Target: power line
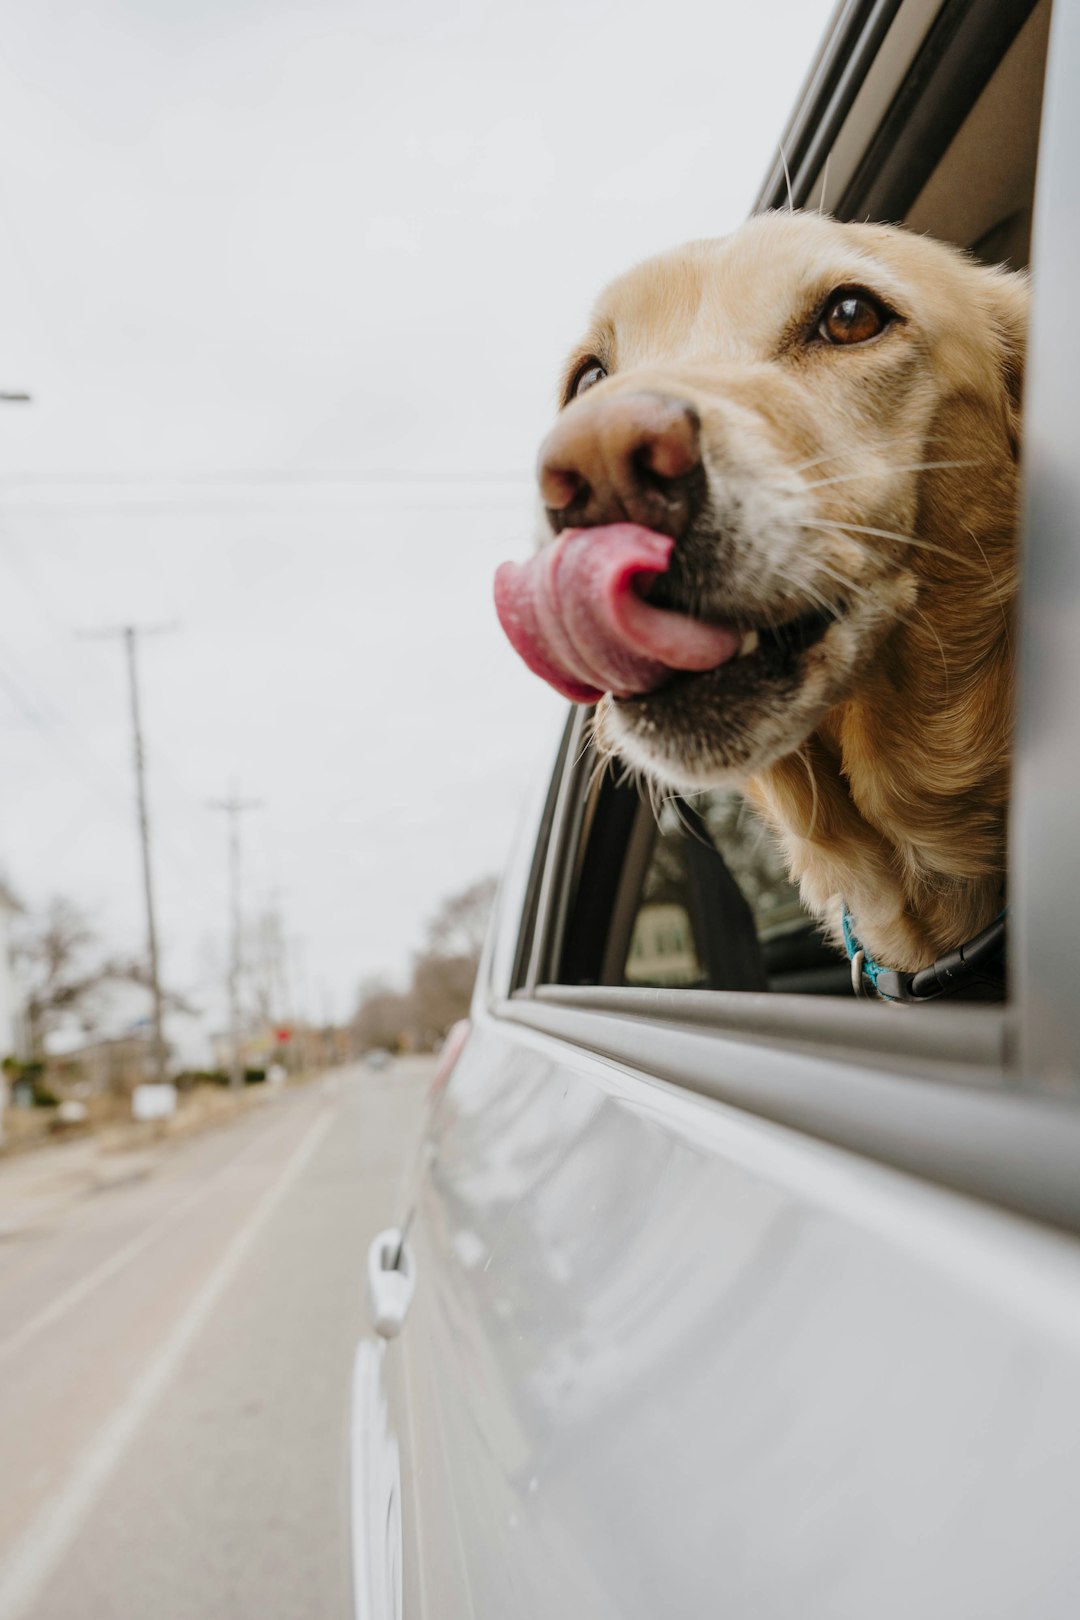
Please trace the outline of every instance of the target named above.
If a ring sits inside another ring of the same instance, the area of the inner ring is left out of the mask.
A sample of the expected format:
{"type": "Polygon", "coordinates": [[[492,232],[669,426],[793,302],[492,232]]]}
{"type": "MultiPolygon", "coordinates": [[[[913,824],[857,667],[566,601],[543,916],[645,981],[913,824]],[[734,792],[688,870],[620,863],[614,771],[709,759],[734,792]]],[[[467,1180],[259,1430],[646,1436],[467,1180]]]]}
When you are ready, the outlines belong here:
{"type": "Polygon", "coordinates": [[[0,480],[0,488],[115,487],[132,488],[190,487],[201,488],[240,485],[298,486],[343,484],[399,486],[413,484],[458,486],[481,485],[513,485],[532,482],[533,475],[528,469],[441,469],[432,467],[363,469],[345,467],[317,469],[222,469],[165,471],[137,474],[64,470],[4,475],[0,480]]]}
{"type": "Polygon", "coordinates": [[[284,485],[261,481],[223,484],[215,488],[182,483],[138,486],[104,483],[99,490],[85,485],[42,486],[38,495],[0,483],[0,494],[9,510],[42,515],[72,508],[97,514],[110,513],[163,516],[177,513],[219,515],[236,512],[277,514],[283,510],[282,499],[294,498],[301,510],[303,499],[318,500],[319,511],[348,510],[378,496],[391,503],[390,511],[427,511],[437,504],[465,512],[513,510],[532,497],[530,482],[523,477],[513,481],[441,483],[437,480],[374,483],[322,481],[284,485]],[[338,497],[332,506],[318,492],[323,491],[338,497]]]}
{"type": "MultiPolygon", "coordinates": [[[[111,769],[87,743],[82,728],[31,675],[20,669],[7,646],[0,655],[0,687],[35,728],[50,738],[68,765],[77,764],[86,782],[115,813],[127,815],[127,807],[116,795],[111,769]],[[33,695],[28,697],[27,688],[33,688],[33,695]]],[[[69,636],[71,628],[52,613],[7,523],[5,514],[0,512],[0,560],[10,568],[14,578],[42,622],[55,635],[69,636]]],[[[174,864],[182,866],[195,887],[201,878],[201,866],[190,844],[178,838],[174,828],[167,825],[163,834],[174,864]]],[[[186,796],[193,807],[198,803],[193,793],[181,782],[160,746],[155,746],[155,768],[171,786],[174,795],[186,796]]],[[[83,818],[83,812],[77,810],[70,825],[77,825],[83,818]]]]}
{"type": "Polygon", "coordinates": [[[49,699],[39,692],[31,699],[23,688],[24,676],[21,672],[17,681],[12,673],[10,649],[5,649],[3,656],[7,663],[0,662],[0,684],[16,706],[37,730],[49,736],[63,754],[66,763],[70,764],[73,756],[89,784],[116,810],[119,803],[112,786],[95,773],[104,769],[102,760],[88,749],[73,724],[49,699]]]}
{"type": "Polygon", "coordinates": [[[20,689],[8,672],[0,665],[0,688],[6,691],[11,700],[36,729],[42,730],[47,729],[47,722],[39,711],[20,689]]]}

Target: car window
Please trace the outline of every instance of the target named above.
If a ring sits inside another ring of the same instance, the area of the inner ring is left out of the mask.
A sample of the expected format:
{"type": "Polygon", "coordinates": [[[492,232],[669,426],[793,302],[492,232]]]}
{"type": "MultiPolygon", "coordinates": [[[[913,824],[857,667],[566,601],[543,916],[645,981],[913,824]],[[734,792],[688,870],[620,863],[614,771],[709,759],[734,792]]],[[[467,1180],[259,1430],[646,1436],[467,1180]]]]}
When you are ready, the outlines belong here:
{"type": "Polygon", "coordinates": [[[822,936],[821,928],[802,906],[797,889],[788,878],[770,832],[738,793],[717,794],[694,798],[692,805],[678,799],[667,802],[654,817],[652,845],[630,931],[621,982],[629,986],[667,988],[748,988],[799,993],[850,994],[850,971],[822,936]],[[756,969],[730,962],[736,941],[756,969]],[[719,928],[727,933],[727,943],[709,938],[719,928]]]}
{"type": "Polygon", "coordinates": [[[640,795],[635,784],[593,769],[565,911],[566,923],[560,948],[554,953],[555,982],[640,988],[775,991],[799,994],[851,995],[849,966],[802,905],[770,832],[739,792],[715,792],[653,802],[640,795]]]}

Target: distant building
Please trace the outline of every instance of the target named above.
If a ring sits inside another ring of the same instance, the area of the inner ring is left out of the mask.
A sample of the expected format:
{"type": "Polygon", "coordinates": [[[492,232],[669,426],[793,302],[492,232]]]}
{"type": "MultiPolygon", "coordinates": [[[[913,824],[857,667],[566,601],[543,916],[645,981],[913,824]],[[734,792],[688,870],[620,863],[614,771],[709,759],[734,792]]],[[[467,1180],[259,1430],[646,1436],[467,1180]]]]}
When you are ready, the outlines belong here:
{"type": "Polygon", "coordinates": [[[15,919],[23,909],[10,891],[0,881],[0,1060],[15,1054],[20,1046],[23,1006],[16,979],[13,961],[12,928],[15,919]]]}
{"type": "Polygon", "coordinates": [[[51,1087],[64,1096],[74,1087],[76,1096],[111,1094],[123,1096],[130,1094],[134,1087],[152,1078],[152,1041],[149,1030],[96,1039],[65,1051],[62,1057],[50,1056],[49,1077],[51,1087]]]}
{"type": "Polygon", "coordinates": [[[661,901],[643,904],[637,913],[625,968],[625,981],[631,985],[691,987],[702,983],[702,971],[697,955],[691,921],[685,906],[675,901],[661,901]]]}
{"type": "Polygon", "coordinates": [[[153,1078],[152,1025],[147,1006],[148,994],[145,988],[122,977],[105,975],[81,1001],[78,1006],[56,1017],[43,1037],[49,1087],[62,1094],[76,1083],[88,1093],[127,1093],[135,1085],[153,1078]]]}
{"type": "MultiPolygon", "coordinates": [[[[23,909],[8,889],[0,882],[0,1060],[15,1055],[21,1044],[23,1005],[14,969],[12,938],[12,924],[23,909]]],[[[3,1140],[4,1114],[8,1098],[7,1076],[0,1074],[0,1141],[3,1140]]]]}
{"type": "MultiPolygon", "coordinates": [[[[152,1019],[147,988],[122,976],[109,975],[104,977],[76,1008],[55,1019],[44,1040],[50,1086],[59,1093],[78,1083],[81,1092],[126,1094],[135,1085],[155,1078],[152,1019]]],[[[206,1066],[206,1043],[200,1013],[185,1006],[166,1008],[164,1027],[168,1071],[206,1066]]]]}

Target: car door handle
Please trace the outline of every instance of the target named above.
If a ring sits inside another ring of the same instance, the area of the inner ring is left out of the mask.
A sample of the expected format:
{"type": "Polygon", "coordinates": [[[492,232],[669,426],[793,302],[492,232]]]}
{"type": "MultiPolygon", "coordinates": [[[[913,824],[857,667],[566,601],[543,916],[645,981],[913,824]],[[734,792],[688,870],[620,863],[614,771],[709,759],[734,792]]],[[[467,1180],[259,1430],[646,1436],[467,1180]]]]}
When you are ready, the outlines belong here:
{"type": "Polygon", "coordinates": [[[385,1339],[393,1338],[400,1332],[414,1292],[415,1274],[412,1252],[401,1231],[393,1228],[380,1232],[370,1245],[368,1255],[367,1278],[369,1300],[376,1332],[385,1339]]]}

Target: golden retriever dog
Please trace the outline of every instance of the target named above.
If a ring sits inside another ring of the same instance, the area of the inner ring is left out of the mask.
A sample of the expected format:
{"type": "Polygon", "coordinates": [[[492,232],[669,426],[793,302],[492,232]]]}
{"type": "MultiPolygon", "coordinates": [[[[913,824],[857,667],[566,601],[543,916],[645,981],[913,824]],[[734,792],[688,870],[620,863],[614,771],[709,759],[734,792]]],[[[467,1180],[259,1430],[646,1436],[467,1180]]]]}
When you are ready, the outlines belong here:
{"type": "Polygon", "coordinates": [[[708,787],[738,785],[776,831],[806,904],[839,938],[843,913],[869,955],[896,971],[916,971],[975,935],[1003,909],[1012,704],[1020,398],[1028,292],[1024,276],[981,266],[960,251],[894,227],[838,223],[815,213],[760,215],[729,237],[692,244],[639,265],[608,288],[564,371],[561,412],[539,455],[546,545],[529,563],[501,568],[495,590],[502,624],[526,661],[572,699],[597,703],[599,744],[664,787],[690,794],[708,787]]]}

